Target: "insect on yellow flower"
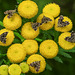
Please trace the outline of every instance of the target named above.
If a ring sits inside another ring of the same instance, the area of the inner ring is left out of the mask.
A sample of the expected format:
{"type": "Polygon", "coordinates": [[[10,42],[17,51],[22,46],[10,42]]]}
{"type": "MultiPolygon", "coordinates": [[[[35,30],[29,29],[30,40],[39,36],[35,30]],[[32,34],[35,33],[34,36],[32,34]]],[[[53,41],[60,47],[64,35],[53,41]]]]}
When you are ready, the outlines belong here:
{"type": "Polygon", "coordinates": [[[5,28],[11,30],[15,30],[19,28],[22,24],[22,20],[20,16],[16,13],[14,13],[9,19],[7,14],[6,16],[5,16],[3,20],[3,24],[5,28]]]}
{"type": "Polygon", "coordinates": [[[37,21],[38,23],[42,23],[42,25],[40,25],[40,29],[42,29],[42,30],[48,30],[52,28],[54,24],[54,18],[51,15],[46,14],[44,15],[43,13],[38,16],[37,21]],[[47,23],[44,23],[45,21],[47,21],[47,23]],[[43,19],[44,19],[44,22],[43,22],[43,19]],[[47,21],[48,19],[49,21],[47,21]],[[46,17],[46,18],[43,18],[46,17]],[[49,18],[47,19],[47,18],[49,18]],[[50,19],[50,20],[49,19],[50,19]]]}
{"type": "Polygon", "coordinates": [[[24,24],[21,31],[21,35],[26,39],[32,39],[36,38],[39,34],[39,27],[36,32],[35,30],[34,30],[31,25],[33,23],[30,22],[28,22],[24,24]]]}
{"type": "Polygon", "coordinates": [[[12,75],[20,75],[21,73],[21,69],[19,65],[17,64],[11,64],[8,69],[9,74],[12,75]]]}
{"type": "Polygon", "coordinates": [[[28,63],[30,67],[30,71],[33,73],[39,73],[44,71],[46,66],[46,64],[45,60],[41,55],[37,54],[34,54],[30,56],[27,60],[27,65],[28,63]]]}
{"type": "Polygon", "coordinates": [[[24,60],[26,56],[26,52],[23,47],[22,44],[15,44],[11,45],[8,49],[7,54],[8,59],[12,62],[14,63],[18,63],[24,60]]]}
{"type": "Polygon", "coordinates": [[[38,7],[36,3],[32,1],[23,1],[19,4],[18,9],[19,14],[22,16],[22,17],[30,19],[31,18],[35,16],[38,12],[38,7]]]}
{"type": "Polygon", "coordinates": [[[46,40],[44,41],[40,44],[40,45],[39,49],[41,54],[42,55],[46,58],[49,59],[50,58],[54,58],[58,53],[58,45],[52,40],[46,40]]]}
{"type": "Polygon", "coordinates": [[[29,70],[29,66],[26,62],[22,62],[21,64],[20,62],[20,66],[23,73],[27,73],[29,70]]]}
{"type": "Polygon", "coordinates": [[[68,17],[64,16],[61,16],[55,19],[55,30],[58,31],[62,32],[66,32],[71,30],[73,25],[72,22],[68,17]]]}
{"type": "Polygon", "coordinates": [[[71,33],[69,32],[65,32],[61,34],[58,39],[58,42],[61,47],[66,50],[72,49],[74,47],[75,43],[68,42],[65,38],[68,37],[72,36],[71,35],[71,33]]]}
{"type": "Polygon", "coordinates": [[[30,55],[36,53],[38,50],[38,45],[37,41],[33,40],[25,40],[22,44],[25,50],[26,50],[26,54],[30,55]]]}
{"type": "Polygon", "coordinates": [[[47,14],[52,15],[50,16],[57,17],[60,13],[60,9],[59,5],[58,5],[54,3],[49,3],[51,4],[47,4],[43,9],[43,13],[44,15],[47,14]]]}
{"type": "Polygon", "coordinates": [[[0,30],[0,45],[3,46],[9,46],[14,40],[14,36],[15,38],[13,31],[7,29],[4,29],[0,30]]]}
{"type": "Polygon", "coordinates": [[[1,65],[0,68],[0,75],[8,75],[8,65],[1,65]]]}

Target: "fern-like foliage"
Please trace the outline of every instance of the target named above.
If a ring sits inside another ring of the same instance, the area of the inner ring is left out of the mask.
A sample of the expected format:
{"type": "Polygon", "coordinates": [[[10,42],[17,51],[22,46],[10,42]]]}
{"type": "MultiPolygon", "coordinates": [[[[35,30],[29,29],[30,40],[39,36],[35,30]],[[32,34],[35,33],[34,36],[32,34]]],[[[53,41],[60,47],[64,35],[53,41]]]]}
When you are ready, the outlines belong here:
{"type": "Polygon", "coordinates": [[[54,56],[54,60],[59,62],[62,63],[63,63],[62,59],[60,57],[56,56],[55,58],[54,56]]]}

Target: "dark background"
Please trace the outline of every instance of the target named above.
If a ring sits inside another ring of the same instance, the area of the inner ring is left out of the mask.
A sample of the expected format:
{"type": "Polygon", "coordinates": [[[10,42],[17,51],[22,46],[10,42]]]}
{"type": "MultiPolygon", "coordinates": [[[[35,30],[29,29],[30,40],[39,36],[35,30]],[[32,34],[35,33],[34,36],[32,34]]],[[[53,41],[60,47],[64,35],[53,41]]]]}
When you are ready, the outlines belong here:
{"type": "MultiPolygon", "coordinates": [[[[67,59],[69,58],[62,57],[64,63],[62,64],[55,61],[51,61],[51,65],[53,68],[53,70],[52,71],[46,70],[42,73],[38,74],[41,75],[75,75],[75,53],[70,53],[73,58],[71,59],[67,59]]],[[[47,4],[51,2],[54,2],[60,5],[61,9],[61,14],[65,16],[67,16],[72,20],[74,27],[73,25],[73,30],[75,30],[75,0],[32,0],[34,1],[38,4],[39,10],[39,12],[37,16],[41,13],[42,13],[42,8],[47,4]]],[[[16,0],[0,0],[0,21],[2,21],[4,17],[4,13],[3,15],[4,11],[12,9],[15,9],[15,5],[17,4],[16,0]]],[[[35,74],[29,73],[26,75],[32,75],[30,74],[34,75],[35,74]]]]}

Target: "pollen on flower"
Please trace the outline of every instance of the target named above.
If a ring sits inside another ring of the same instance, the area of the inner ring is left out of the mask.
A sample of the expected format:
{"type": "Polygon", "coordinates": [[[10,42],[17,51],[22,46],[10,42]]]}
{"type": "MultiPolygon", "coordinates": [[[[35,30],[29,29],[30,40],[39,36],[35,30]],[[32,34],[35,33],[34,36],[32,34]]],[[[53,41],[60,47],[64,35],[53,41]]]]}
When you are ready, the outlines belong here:
{"type": "Polygon", "coordinates": [[[29,64],[29,65],[34,62],[39,61],[40,61],[40,67],[39,71],[36,71],[36,69],[34,67],[30,66],[30,71],[33,73],[39,73],[44,71],[46,66],[46,61],[45,60],[41,55],[37,54],[34,54],[30,56],[27,60],[27,64],[29,64]]]}
{"type": "Polygon", "coordinates": [[[71,30],[73,26],[72,22],[68,17],[64,16],[63,15],[64,20],[63,18],[63,22],[68,21],[69,23],[69,24],[63,27],[58,27],[58,21],[59,17],[55,19],[55,26],[54,27],[56,31],[65,32],[70,31],[71,30]]]}
{"type": "Polygon", "coordinates": [[[27,73],[29,70],[29,66],[26,62],[22,62],[21,64],[20,62],[20,66],[23,73],[27,73]]]}
{"type": "Polygon", "coordinates": [[[6,15],[3,20],[3,24],[5,28],[11,30],[15,30],[19,28],[22,24],[22,20],[20,16],[16,13],[15,12],[11,18],[6,17],[9,15],[6,15]]]}
{"type": "Polygon", "coordinates": [[[8,69],[10,69],[8,71],[10,75],[20,75],[21,73],[21,69],[19,65],[17,64],[11,64],[8,69]]]}
{"type": "Polygon", "coordinates": [[[35,16],[38,12],[38,7],[36,3],[32,1],[27,1],[29,0],[25,1],[24,1],[19,4],[18,9],[19,14],[23,17],[26,18],[30,19],[31,18],[35,16]]]}
{"type": "Polygon", "coordinates": [[[52,28],[54,24],[54,18],[50,15],[46,14],[44,15],[43,13],[39,15],[37,19],[38,24],[39,23],[41,23],[43,24],[41,26],[40,24],[40,29],[44,30],[48,30],[52,28]],[[49,21],[46,23],[42,23],[42,19],[43,19],[44,16],[49,18],[53,21],[49,21]]]}
{"type": "Polygon", "coordinates": [[[58,54],[58,45],[52,40],[46,40],[41,43],[39,48],[41,55],[48,59],[53,58],[58,54]]]}
{"type": "Polygon", "coordinates": [[[35,30],[34,30],[31,25],[33,23],[30,22],[28,22],[24,24],[21,31],[21,35],[26,39],[32,39],[36,38],[39,34],[39,27],[36,32],[35,30]]]}
{"type": "Polygon", "coordinates": [[[60,9],[59,5],[58,5],[54,3],[49,3],[51,4],[47,4],[43,9],[43,13],[44,15],[47,14],[52,15],[50,16],[57,17],[60,13],[60,9]]]}
{"type": "Polygon", "coordinates": [[[0,75],[8,75],[8,65],[1,65],[0,68],[0,75]]]}
{"type": "Polygon", "coordinates": [[[71,33],[69,32],[65,32],[61,34],[58,39],[58,42],[61,47],[66,50],[72,49],[74,47],[75,43],[72,43],[65,40],[66,37],[70,37],[71,35],[71,33]]]}
{"type": "Polygon", "coordinates": [[[8,59],[12,62],[14,63],[18,63],[24,60],[26,56],[26,52],[21,44],[15,44],[11,45],[8,49],[7,54],[8,59]]]}
{"type": "Polygon", "coordinates": [[[38,50],[38,45],[37,41],[33,40],[25,40],[22,44],[25,50],[26,50],[26,54],[29,55],[36,53],[38,50]]]}
{"type": "MultiPolygon", "coordinates": [[[[1,39],[0,41],[0,45],[3,46],[9,46],[9,45],[13,43],[11,42],[13,42],[15,37],[13,31],[6,29],[1,29],[0,32],[0,37],[1,37],[3,33],[8,32],[8,33],[5,38],[6,40],[6,42],[5,43],[1,42],[1,39]]],[[[2,40],[3,42],[3,39],[2,40]]]]}

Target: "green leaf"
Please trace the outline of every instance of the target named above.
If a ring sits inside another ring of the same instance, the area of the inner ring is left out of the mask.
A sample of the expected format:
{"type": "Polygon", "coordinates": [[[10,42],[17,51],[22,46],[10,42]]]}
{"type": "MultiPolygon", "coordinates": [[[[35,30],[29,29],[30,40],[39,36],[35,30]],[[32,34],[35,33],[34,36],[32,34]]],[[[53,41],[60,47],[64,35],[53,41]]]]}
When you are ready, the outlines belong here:
{"type": "Polygon", "coordinates": [[[25,75],[25,73],[21,73],[21,75],[25,75]]]}
{"type": "Polygon", "coordinates": [[[7,63],[5,59],[4,58],[3,61],[6,65],[7,63]]]}
{"type": "Polygon", "coordinates": [[[2,65],[3,61],[3,59],[0,60],[0,65],[2,65]]]}
{"type": "Polygon", "coordinates": [[[20,43],[21,41],[17,38],[15,38],[13,42],[14,43],[20,43]]]}
{"type": "Polygon", "coordinates": [[[21,0],[15,0],[19,3],[21,3],[23,1],[21,0]]]}
{"type": "Polygon", "coordinates": [[[58,61],[58,62],[62,63],[64,62],[60,59],[62,58],[59,58],[57,55],[55,58],[54,56],[54,60],[58,61]]]}
{"type": "Polygon", "coordinates": [[[70,52],[74,53],[75,51],[75,47],[69,50],[65,50],[59,46],[59,50],[62,51],[66,52],[70,52]]]}
{"type": "Polygon", "coordinates": [[[66,52],[70,52],[74,53],[75,51],[75,47],[69,50],[63,50],[66,52]]]}
{"type": "Polygon", "coordinates": [[[59,51],[59,54],[63,55],[63,56],[68,58],[72,58],[71,55],[62,51],[59,51]]]}
{"type": "Polygon", "coordinates": [[[1,21],[0,20],[0,25],[3,26],[3,22],[1,21]]]}
{"type": "Polygon", "coordinates": [[[46,69],[50,70],[51,71],[52,71],[52,67],[47,63],[46,64],[46,69]]]}
{"type": "Polygon", "coordinates": [[[0,52],[0,57],[5,56],[7,55],[5,54],[1,54],[0,52]]]}

